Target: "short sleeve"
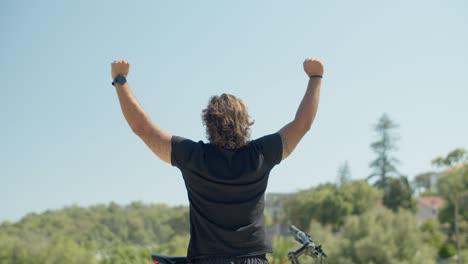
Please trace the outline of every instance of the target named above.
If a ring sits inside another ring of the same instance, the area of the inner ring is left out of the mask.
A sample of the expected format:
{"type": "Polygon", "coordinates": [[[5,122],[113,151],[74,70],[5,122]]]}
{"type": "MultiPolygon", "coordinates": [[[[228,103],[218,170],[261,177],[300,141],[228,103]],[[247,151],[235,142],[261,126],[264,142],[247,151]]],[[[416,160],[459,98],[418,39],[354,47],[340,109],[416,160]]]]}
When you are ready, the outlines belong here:
{"type": "Polygon", "coordinates": [[[177,136],[172,136],[171,141],[171,165],[179,168],[184,167],[188,167],[189,163],[193,162],[194,157],[200,148],[199,144],[189,139],[177,136]]]}
{"type": "Polygon", "coordinates": [[[255,140],[256,145],[260,148],[263,154],[266,163],[270,165],[272,167],[280,163],[282,159],[282,155],[283,151],[282,141],[281,137],[278,132],[273,134],[267,135],[255,140]]]}

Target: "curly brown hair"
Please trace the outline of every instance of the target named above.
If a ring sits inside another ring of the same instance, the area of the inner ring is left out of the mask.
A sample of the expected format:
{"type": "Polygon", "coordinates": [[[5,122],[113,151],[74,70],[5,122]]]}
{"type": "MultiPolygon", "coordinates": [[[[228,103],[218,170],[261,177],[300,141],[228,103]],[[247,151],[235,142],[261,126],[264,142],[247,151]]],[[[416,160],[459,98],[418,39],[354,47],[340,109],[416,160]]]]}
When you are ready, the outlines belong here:
{"type": "Polygon", "coordinates": [[[223,94],[219,96],[213,96],[211,97],[207,106],[202,112],[202,119],[203,123],[206,127],[206,135],[210,143],[229,150],[240,148],[248,143],[250,136],[250,127],[254,122],[249,120],[250,118],[248,111],[242,100],[230,94],[223,94]]]}

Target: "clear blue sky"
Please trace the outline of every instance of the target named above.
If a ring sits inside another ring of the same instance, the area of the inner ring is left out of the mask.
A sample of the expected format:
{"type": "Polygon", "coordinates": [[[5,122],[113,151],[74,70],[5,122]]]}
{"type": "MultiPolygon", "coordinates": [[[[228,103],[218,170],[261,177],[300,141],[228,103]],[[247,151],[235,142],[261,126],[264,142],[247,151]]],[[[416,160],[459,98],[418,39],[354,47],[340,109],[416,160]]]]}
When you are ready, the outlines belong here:
{"type": "Polygon", "coordinates": [[[348,160],[353,178],[362,179],[371,173],[368,164],[375,157],[368,145],[375,140],[372,126],[385,111],[399,126],[399,149],[395,154],[401,161],[399,170],[410,177],[432,169],[430,160],[457,147],[468,148],[468,1],[415,1],[74,1],[6,1],[0,2],[1,60],[0,200],[0,220],[16,221],[26,214],[76,204],[84,206],[113,201],[124,204],[134,201],[188,204],[184,187],[179,171],[157,159],[138,137],[133,135],[121,114],[115,90],[110,84],[110,62],[116,59],[127,59],[131,64],[129,80],[138,99],[156,123],[171,133],[198,140],[205,139],[200,114],[211,95],[227,92],[235,94],[244,100],[256,122],[253,128],[253,138],[276,131],[292,119],[305,90],[307,79],[302,69],[302,60],[309,55],[324,60],[326,70],[318,115],[312,129],[292,155],[272,171],[268,192],[290,192],[335,180],[339,165],[348,160]]]}

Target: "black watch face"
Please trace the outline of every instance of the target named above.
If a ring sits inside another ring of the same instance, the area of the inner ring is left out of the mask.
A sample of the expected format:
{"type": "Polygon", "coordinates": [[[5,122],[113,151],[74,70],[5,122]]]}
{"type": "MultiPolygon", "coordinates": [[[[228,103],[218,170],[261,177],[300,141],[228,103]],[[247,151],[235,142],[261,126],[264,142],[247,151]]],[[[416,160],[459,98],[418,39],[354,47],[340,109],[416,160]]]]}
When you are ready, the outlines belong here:
{"type": "Polygon", "coordinates": [[[120,75],[116,78],[116,82],[119,84],[124,84],[126,81],[125,77],[121,75],[120,75]]]}

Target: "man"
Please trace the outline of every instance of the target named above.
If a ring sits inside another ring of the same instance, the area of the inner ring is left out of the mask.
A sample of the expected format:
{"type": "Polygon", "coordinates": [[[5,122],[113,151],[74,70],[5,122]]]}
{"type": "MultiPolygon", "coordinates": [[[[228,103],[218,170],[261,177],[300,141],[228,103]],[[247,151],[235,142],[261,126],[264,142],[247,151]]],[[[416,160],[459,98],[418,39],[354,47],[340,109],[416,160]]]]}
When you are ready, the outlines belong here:
{"type": "Polygon", "coordinates": [[[264,196],[269,174],[272,168],[290,155],[304,135],[310,128],[317,112],[323,68],[323,64],[316,58],[307,58],[302,65],[309,78],[307,89],[296,113],[295,118],[276,133],[249,141],[251,122],[246,108],[242,101],[233,95],[225,94],[212,97],[202,115],[209,143],[197,142],[181,137],[173,136],[156,125],[145,112],[134,96],[126,79],[129,72],[129,63],[125,61],[115,61],[111,64],[113,84],[116,88],[122,111],[131,128],[160,159],[179,168],[182,173],[188,194],[190,205],[190,224],[191,236],[187,257],[193,263],[268,263],[264,254],[272,252],[271,243],[266,237],[264,214],[264,196]]]}

